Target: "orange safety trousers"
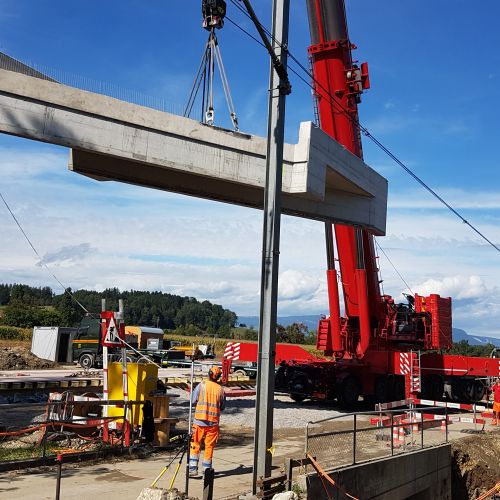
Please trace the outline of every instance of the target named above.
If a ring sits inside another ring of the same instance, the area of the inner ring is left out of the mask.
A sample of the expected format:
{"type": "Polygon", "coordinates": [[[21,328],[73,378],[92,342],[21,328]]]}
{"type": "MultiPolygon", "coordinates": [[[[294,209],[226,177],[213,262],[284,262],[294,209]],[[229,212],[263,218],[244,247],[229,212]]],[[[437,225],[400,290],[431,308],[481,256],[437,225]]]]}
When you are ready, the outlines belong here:
{"type": "Polygon", "coordinates": [[[500,402],[494,402],[493,407],[493,416],[492,425],[500,425],[500,419],[499,421],[500,413],[500,402]]]}
{"type": "Polygon", "coordinates": [[[205,446],[204,453],[204,457],[202,462],[203,470],[212,467],[212,458],[214,449],[219,437],[219,425],[209,426],[200,426],[193,423],[190,452],[189,470],[194,471],[198,470],[198,465],[201,447],[203,441],[205,446]]]}

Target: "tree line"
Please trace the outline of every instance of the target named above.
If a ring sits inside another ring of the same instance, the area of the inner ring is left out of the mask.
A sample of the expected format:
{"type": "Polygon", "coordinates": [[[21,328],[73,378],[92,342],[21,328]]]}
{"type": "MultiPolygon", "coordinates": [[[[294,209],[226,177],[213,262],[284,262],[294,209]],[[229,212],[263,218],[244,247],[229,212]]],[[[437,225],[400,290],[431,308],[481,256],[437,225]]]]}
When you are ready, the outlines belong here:
{"type": "Polygon", "coordinates": [[[131,325],[156,326],[163,329],[174,329],[192,327],[208,334],[222,337],[229,335],[237,320],[237,316],[233,311],[207,301],[199,301],[192,297],[186,297],[160,292],[152,292],[132,290],[128,291],[121,291],[116,288],[107,289],[102,292],[79,290],[72,292],[70,288],[61,294],[55,294],[50,287],[33,287],[22,284],[0,284],[0,305],[5,306],[2,311],[1,324],[29,328],[36,326],[77,326],[85,313],[79,303],[92,313],[98,314],[101,309],[101,300],[106,298],[106,310],[117,310],[119,298],[124,300],[125,323],[131,325]]]}

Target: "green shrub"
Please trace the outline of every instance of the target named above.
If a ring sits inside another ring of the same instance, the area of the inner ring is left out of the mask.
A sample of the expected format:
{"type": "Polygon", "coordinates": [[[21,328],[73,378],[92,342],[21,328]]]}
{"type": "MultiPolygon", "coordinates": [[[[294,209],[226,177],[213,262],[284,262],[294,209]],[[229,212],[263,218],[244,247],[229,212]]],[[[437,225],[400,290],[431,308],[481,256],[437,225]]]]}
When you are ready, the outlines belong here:
{"type": "Polygon", "coordinates": [[[31,341],[32,337],[32,330],[27,328],[21,328],[9,326],[0,326],[0,340],[10,340],[27,341],[31,341]]]}
{"type": "Polygon", "coordinates": [[[63,326],[62,316],[60,312],[50,308],[26,306],[16,304],[14,305],[10,305],[4,308],[1,323],[7,326],[12,326],[22,328],[32,328],[35,326],[63,326]]]}

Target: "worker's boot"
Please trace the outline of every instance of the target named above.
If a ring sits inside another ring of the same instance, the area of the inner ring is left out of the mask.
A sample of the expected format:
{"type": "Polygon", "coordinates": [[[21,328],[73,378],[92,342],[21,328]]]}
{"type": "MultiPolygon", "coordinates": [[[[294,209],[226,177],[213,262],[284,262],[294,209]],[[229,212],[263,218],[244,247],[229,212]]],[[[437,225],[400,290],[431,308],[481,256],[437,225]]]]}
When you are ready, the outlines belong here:
{"type": "Polygon", "coordinates": [[[195,478],[199,477],[199,473],[197,468],[191,468],[190,466],[189,471],[189,477],[191,478],[195,478]]]}

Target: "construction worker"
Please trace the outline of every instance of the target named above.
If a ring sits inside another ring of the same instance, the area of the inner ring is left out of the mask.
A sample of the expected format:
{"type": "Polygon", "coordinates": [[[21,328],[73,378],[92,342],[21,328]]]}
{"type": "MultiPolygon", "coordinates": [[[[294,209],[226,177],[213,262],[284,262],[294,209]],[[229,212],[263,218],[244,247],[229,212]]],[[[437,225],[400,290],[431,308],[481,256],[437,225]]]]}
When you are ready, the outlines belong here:
{"type": "Polygon", "coordinates": [[[198,475],[198,465],[201,446],[203,442],[205,446],[204,457],[202,463],[203,472],[212,467],[212,460],[214,448],[219,438],[219,426],[220,412],[225,408],[225,398],[223,389],[219,383],[222,373],[221,367],[214,366],[209,369],[209,379],[202,382],[194,389],[192,396],[192,402],[195,407],[192,431],[192,436],[190,452],[189,470],[189,474],[192,478],[198,475]]]}
{"type": "Polygon", "coordinates": [[[493,416],[492,425],[500,426],[500,378],[497,378],[495,383],[491,388],[493,395],[493,416]]]}

